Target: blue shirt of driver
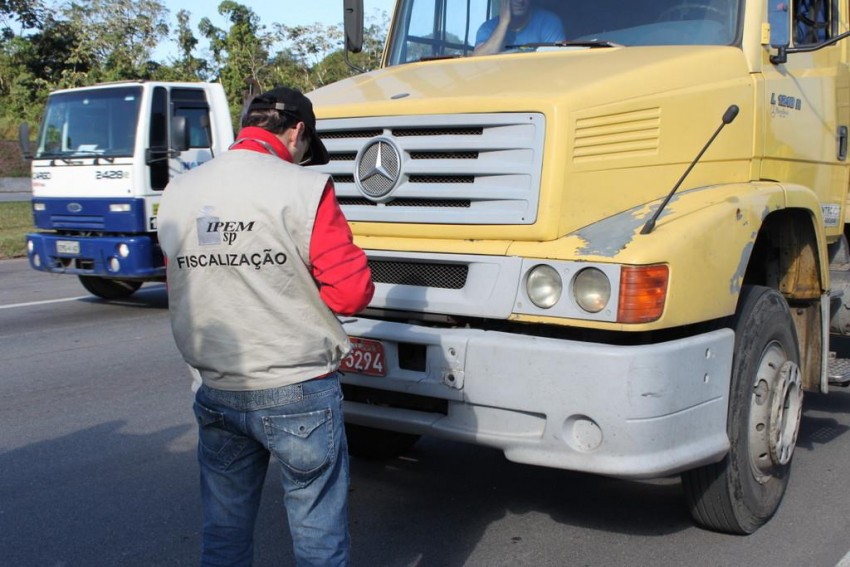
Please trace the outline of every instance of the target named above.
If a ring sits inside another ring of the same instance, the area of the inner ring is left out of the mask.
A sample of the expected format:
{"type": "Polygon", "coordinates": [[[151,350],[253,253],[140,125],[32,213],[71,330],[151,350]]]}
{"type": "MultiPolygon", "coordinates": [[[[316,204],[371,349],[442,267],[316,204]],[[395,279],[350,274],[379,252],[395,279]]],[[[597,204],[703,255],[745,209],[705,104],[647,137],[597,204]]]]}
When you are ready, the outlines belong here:
{"type": "MultiPolygon", "coordinates": [[[[560,19],[555,13],[542,9],[532,8],[528,21],[524,27],[516,32],[509,29],[505,37],[504,45],[522,45],[532,43],[552,43],[565,40],[565,33],[560,19]]],[[[484,22],[479,28],[476,35],[476,46],[482,44],[491,36],[498,24],[500,18],[496,17],[484,22]]]]}

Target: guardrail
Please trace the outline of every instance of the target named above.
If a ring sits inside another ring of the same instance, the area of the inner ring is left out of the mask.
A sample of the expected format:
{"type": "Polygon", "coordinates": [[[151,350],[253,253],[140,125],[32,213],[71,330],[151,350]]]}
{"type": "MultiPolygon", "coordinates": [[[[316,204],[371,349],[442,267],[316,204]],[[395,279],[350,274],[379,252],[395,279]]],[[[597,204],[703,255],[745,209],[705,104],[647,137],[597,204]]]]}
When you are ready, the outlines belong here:
{"type": "Polygon", "coordinates": [[[22,177],[20,178],[0,178],[0,193],[31,193],[32,189],[30,177],[22,177]]]}

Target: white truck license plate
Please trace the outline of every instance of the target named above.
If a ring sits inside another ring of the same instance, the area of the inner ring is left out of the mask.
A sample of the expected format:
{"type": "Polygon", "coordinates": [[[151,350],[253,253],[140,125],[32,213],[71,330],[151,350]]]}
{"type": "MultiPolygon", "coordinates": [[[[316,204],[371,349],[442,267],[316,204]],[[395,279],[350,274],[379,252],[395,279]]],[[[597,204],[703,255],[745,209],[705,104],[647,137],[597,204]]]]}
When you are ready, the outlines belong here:
{"type": "Polygon", "coordinates": [[[80,252],[80,246],[79,242],[75,241],[71,241],[58,240],[56,243],[56,249],[57,253],[61,254],[78,255],[80,252]]]}

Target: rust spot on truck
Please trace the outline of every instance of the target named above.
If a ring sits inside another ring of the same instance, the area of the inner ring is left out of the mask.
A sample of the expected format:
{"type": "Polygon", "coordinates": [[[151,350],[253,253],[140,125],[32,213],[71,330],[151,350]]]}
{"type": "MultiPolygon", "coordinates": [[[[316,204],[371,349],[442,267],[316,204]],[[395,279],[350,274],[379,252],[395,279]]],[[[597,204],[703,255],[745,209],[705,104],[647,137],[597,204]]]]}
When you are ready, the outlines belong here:
{"type": "Polygon", "coordinates": [[[743,284],[744,278],[754,246],[757,233],[753,232],[748,243],[743,247],[737,268],[730,280],[729,290],[731,295],[738,295],[740,292],[743,284]]]}
{"type": "MultiPolygon", "coordinates": [[[[587,243],[576,250],[577,254],[598,256],[610,258],[615,257],[628,246],[657,208],[657,204],[653,206],[641,205],[609,217],[578,230],[574,234],[587,243]]],[[[671,213],[671,206],[677,197],[675,196],[661,214],[659,220],[671,213]]]]}

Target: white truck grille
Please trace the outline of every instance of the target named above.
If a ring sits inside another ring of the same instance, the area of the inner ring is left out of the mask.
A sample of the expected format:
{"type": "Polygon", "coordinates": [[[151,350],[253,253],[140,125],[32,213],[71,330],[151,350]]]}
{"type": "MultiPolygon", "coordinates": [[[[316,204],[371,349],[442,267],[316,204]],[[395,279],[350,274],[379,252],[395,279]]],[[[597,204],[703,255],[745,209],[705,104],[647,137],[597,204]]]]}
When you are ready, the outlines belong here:
{"type": "Polygon", "coordinates": [[[533,224],[537,218],[545,127],[543,115],[534,113],[508,113],[502,114],[434,115],[320,120],[316,127],[330,155],[330,163],[316,168],[333,176],[337,196],[349,221],[470,225],[474,224],[519,225],[533,224]]]}

